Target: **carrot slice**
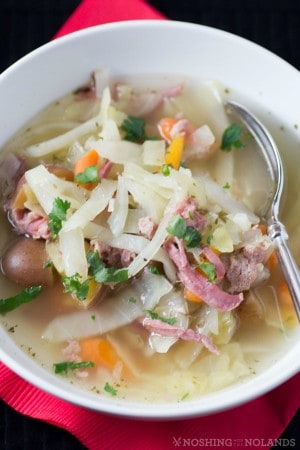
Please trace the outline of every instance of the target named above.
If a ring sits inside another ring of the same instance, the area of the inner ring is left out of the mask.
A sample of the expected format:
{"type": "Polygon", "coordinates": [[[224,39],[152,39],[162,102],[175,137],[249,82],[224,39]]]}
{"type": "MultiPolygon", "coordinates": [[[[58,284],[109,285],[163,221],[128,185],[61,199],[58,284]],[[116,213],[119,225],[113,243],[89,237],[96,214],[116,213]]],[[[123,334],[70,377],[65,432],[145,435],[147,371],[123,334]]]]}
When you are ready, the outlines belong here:
{"type": "Polygon", "coordinates": [[[99,156],[98,152],[94,149],[93,149],[86,153],[79,159],[75,162],[74,173],[76,175],[80,174],[78,173],[83,173],[87,168],[92,166],[97,165],[97,164],[99,160],[99,156]]]}
{"type": "Polygon", "coordinates": [[[110,342],[103,338],[95,337],[97,338],[92,338],[86,339],[80,342],[81,352],[81,356],[84,361],[93,361],[96,366],[104,366],[112,372],[118,362],[122,362],[123,364],[122,375],[127,376],[130,374],[129,369],[125,366],[122,360],[119,356],[115,349],[110,342]]]}
{"type": "Polygon", "coordinates": [[[172,141],[167,150],[165,157],[165,163],[170,166],[174,169],[178,170],[182,159],[182,155],[183,151],[185,138],[184,135],[177,135],[172,141]]]}
{"type": "Polygon", "coordinates": [[[185,288],[184,289],[184,298],[189,301],[201,303],[204,301],[201,298],[191,291],[189,289],[185,288]]]}

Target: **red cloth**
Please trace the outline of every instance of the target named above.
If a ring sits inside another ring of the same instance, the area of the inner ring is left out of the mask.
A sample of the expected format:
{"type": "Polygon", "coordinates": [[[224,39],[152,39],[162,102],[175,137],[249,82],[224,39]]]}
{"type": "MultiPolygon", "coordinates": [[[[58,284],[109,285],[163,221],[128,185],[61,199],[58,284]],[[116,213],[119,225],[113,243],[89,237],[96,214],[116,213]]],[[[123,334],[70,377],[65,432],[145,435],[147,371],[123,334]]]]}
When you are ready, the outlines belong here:
{"type": "MultiPolygon", "coordinates": [[[[165,450],[177,448],[190,448],[194,447],[208,449],[228,447],[265,449],[271,447],[286,427],[299,408],[300,374],[263,396],[239,407],[220,413],[205,417],[175,421],[147,421],[139,422],[98,413],[67,403],[34,387],[0,363],[0,395],[3,400],[17,411],[31,417],[36,418],[66,429],[75,436],[90,450],[136,450],[165,450]]],[[[56,37],[88,26],[115,21],[133,19],[164,19],[163,15],[158,12],[141,0],[84,0],[55,36],[56,37]]],[[[296,445],[291,441],[291,448],[296,445]]],[[[288,443],[280,443],[286,447],[288,443]]]]}

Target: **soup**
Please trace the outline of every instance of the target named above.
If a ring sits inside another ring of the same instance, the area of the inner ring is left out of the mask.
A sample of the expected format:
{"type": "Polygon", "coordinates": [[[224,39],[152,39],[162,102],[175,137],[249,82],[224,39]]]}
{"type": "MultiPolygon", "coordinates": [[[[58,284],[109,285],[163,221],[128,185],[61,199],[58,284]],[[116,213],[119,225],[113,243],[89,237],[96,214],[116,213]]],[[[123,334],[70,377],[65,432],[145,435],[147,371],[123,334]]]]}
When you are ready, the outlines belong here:
{"type": "Polygon", "coordinates": [[[182,77],[157,76],[115,80],[103,69],[94,73],[89,84],[52,103],[9,141],[3,150],[1,166],[2,182],[2,264],[1,285],[4,298],[0,301],[1,321],[22,349],[49,371],[95,393],[129,400],[175,402],[195,398],[252,376],[277,359],[288,346],[297,323],[292,303],[264,224],[258,219],[268,205],[273,187],[253,139],[241,125],[227,116],[222,100],[229,94],[219,83],[211,82],[200,85],[182,77]]]}

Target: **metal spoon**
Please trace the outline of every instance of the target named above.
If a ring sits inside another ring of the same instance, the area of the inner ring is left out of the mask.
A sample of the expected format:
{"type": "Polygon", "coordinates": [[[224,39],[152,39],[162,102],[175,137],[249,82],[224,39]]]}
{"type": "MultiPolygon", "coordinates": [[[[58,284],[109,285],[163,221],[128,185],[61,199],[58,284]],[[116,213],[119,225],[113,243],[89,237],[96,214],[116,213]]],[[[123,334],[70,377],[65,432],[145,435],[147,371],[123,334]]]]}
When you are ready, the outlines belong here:
{"type": "Polygon", "coordinates": [[[275,247],[280,265],[291,295],[296,313],[300,323],[300,272],[288,246],[288,234],[284,226],[279,219],[279,210],[284,184],[284,174],[282,160],[278,149],[271,135],[261,122],[248,110],[240,104],[233,101],[228,101],[224,104],[228,107],[228,113],[235,113],[242,121],[250,131],[254,137],[260,148],[275,187],[275,190],[268,209],[263,217],[267,224],[267,232],[275,247]]]}

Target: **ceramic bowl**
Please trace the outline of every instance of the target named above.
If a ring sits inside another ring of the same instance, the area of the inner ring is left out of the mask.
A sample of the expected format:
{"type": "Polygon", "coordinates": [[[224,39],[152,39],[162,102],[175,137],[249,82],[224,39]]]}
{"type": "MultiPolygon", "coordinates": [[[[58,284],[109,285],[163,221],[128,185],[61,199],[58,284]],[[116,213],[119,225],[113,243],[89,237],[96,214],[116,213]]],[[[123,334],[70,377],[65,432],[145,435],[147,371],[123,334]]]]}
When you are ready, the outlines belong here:
{"type": "MultiPolygon", "coordinates": [[[[216,79],[229,89],[231,97],[241,100],[267,123],[276,121],[284,126],[285,132],[297,140],[299,132],[298,128],[300,97],[300,73],[286,62],[263,48],[242,38],[220,30],[198,25],[171,21],[133,21],[101,25],[70,34],[44,45],[18,61],[0,76],[0,121],[1,125],[0,148],[17,130],[46,105],[75,88],[86,83],[91,72],[97,67],[106,66],[111,68],[115,76],[157,73],[179,73],[202,81],[216,79]]],[[[0,359],[12,370],[36,386],[62,399],[95,410],[130,417],[165,419],[199,416],[218,412],[249,401],[269,391],[287,380],[300,370],[300,339],[292,341],[287,352],[254,377],[203,397],[201,399],[169,404],[150,404],[125,402],[114,398],[99,398],[95,395],[65,383],[62,379],[46,371],[20,349],[4,329],[0,327],[0,359]]],[[[297,152],[297,145],[289,149],[283,147],[282,151],[297,152]]]]}

